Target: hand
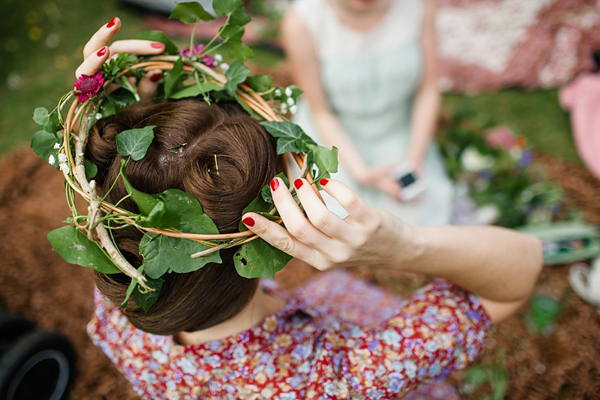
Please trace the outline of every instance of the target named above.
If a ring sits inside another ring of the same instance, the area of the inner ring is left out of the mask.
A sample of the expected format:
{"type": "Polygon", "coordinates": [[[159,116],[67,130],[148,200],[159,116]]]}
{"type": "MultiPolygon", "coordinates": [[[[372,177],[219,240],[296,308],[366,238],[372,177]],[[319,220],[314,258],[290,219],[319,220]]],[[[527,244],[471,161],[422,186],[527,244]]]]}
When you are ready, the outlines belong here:
{"type": "MultiPolygon", "coordinates": [[[[109,41],[119,30],[121,26],[121,22],[119,18],[115,17],[108,23],[102,26],[91,38],[86,44],[83,50],[84,61],[76,70],[76,77],[78,78],[82,75],[92,75],[96,73],[109,58],[123,52],[136,55],[149,54],[161,54],[164,50],[164,44],[160,42],[156,42],[144,40],[124,40],[116,41],[109,45],[109,41]]],[[[140,80],[137,89],[142,101],[149,101],[152,97],[158,85],[158,79],[163,71],[159,70],[153,70],[140,80]]],[[[135,80],[130,83],[135,84],[135,80]]]]}
{"type": "Polygon", "coordinates": [[[388,213],[369,206],[344,184],[336,180],[322,181],[322,185],[325,191],[336,199],[345,209],[349,215],[344,219],[329,211],[317,196],[306,180],[300,179],[295,182],[299,199],[309,218],[307,219],[297,205],[281,179],[275,178],[271,184],[274,202],[285,224],[285,228],[255,213],[247,213],[241,218],[248,228],[275,247],[307,263],[320,270],[325,270],[335,267],[346,267],[364,265],[389,265],[399,258],[391,252],[399,251],[410,242],[412,228],[399,219],[388,213]]]}
{"type": "Polygon", "coordinates": [[[400,193],[402,188],[397,181],[390,176],[391,172],[396,168],[397,164],[390,164],[385,166],[369,170],[360,179],[356,179],[362,184],[374,187],[390,195],[397,201],[401,201],[400,193]]]}

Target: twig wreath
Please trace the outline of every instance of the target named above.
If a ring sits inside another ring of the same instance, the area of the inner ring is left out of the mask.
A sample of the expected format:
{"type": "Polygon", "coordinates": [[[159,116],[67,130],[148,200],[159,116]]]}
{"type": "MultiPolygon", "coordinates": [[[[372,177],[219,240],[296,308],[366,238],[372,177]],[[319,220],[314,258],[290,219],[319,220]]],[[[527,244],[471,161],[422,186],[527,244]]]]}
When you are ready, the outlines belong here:
{"type": "MultiPolygon", "coordinates": [[[[198,270],[208,263],[222,263],[219,250],[238,246],[234,261],[237,272],[245,278],[272,277],[289,262],[290,256],[272,247],[251,232],[241,223],[237,233],[220,234],[212,219],[205,214],[199,201],[181,190],[169,189],[157,194],[142,193],[130,184],[125,173],[125,165],[143,158],[153,139],[153,126],[123,131],[116,136],[117,152],[124,157],[118,179],[122,179],[128,194],[141,210],[138,214],[119,208],[119,204],[109,204],[97,191],[94,179],[98,168],[84,157],[89,130],[96,121],[117,113],[124,107],[140,100],[136,87],[129,82],[128,77],[142,78],[149,70],[159,69],[164,71],[156,96],[159,101],[201,96],[205,102],[236,101],[276,139],[277,155],[290,154],[301,169],[300,176],[305,177],[317,192],[321,189],[318,181],[337,171],[337,148],[329,149],[319,146],[297,126],[286,119],[286,114],[295,112],[297,100],[302,91],[296,87],[273,87],[274,78],[264,75],[250,75],[250,69],[243,64],[245,59],[252,56],[252,50],[241,41],[245,26],[250,20],[241,0],[215,0],[213,6],[216,14],[227,18],[217,35],[205,45],[194,46],[195,31],[198,23],[216,18],[196,2],[178,3],[170,17],[194,24],[189,49],[180,50],[160,31],[143,32],[136,38],[163,42],[166,52],[157,56],[136,56],[123,53],[105,63],[100,71],[92,76],[81,76],[71,91],[64,95],[52,111],[39,107],[34,111],[34,121],[44,127],[32,137],[31,147],[39,156],[64,173],[67,202],[72,214],[67,220],[68,225],[50,232],[47,237],[53,248],[68,262],[87,267],[104,274],[123,273],[132,278],[122,308],[132,295],[138,305],[147,311],[157,298],[166,273],[185,273],[198,270]],[[133,226],[145,233],[138,247],[144,263],[137,270],[123,257],[113,238],[112,230],[133,226]],[[75,192],[89,203],[87,214],[80,213],[75,204],[75,192]],[[215,50],[226,45],[234,62],[229,66],[215,50]],[[108,85],[116,85],[117,89],[108,93],[108,85]],[[63,112],[70,100],[70,105],[64,117],[63,112]]],[[[267,184],[258,196],[242,212],[253,211],[280,222],[267,184]]],[[[281,178],[290,186],[284,174],[281,178]]]]}

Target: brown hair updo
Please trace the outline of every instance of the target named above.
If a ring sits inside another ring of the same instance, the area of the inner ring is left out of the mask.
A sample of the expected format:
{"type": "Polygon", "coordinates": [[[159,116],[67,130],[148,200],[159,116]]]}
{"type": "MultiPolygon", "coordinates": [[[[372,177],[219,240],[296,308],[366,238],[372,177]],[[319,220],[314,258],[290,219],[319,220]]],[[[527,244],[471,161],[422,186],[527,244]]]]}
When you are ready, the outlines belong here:
{"type": "MultiPolygon", "coordinates": [[[[95,180],[104,193],[112,186],[119,174],[121,156],[117,153],[115,136],[125,130],[154,125],[154,139],[144,158],[136,162],[130,160],[126,168],[126,176],[135,188],[146,193],[154,194],[169,189],[180,189],[197,198],[205,211],[213,220],[222,234],[236,231],[244,209],[259,193],[261,189],[277,172],[277,157],[273,138],[251,117],[236,104],[228,103],[210,105],[198,100],[183,100],[152,105],[136,104],[125,108],[118,114],[98,121],[91,129],[85,156],[99,167],[95,180]]],[[[151,333],[168,335],[183,331],[189,332],[204,329],[229,319],[238,313],[252,297],[259,281],[238,276],[232,258],[236,248],[221,250],[222,264],[209,263],[197,271],[185,274],[165,273],[163,287],[155,304],[146,312],[136,305],[132,296],[124,312],[131,323],[138,328],[151,333]]],[[[115,242],[123,254],[135,268],[143,262],[138,249],[143,234],[133,227],[113,231],[115,242]]],[[[94,280],[99,290],[115,304],[121,304],[131,279],[123,274],[109,275],[94,273],[94,280]]],[[[107,201],[114,204],[127,195],[123,181],[119,178],[107,197],[107,201]]],[[[127,199],[120,203],[120,207],[138,213],[138,208],[132,200],[127,199]]]]}

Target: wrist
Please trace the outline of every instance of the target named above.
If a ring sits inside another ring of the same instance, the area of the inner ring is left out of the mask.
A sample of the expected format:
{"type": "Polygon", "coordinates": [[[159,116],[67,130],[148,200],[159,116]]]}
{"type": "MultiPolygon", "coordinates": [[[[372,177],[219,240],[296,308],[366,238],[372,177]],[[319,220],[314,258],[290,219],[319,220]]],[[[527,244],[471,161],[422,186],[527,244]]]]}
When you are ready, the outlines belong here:
{"type": "Polygon", "coordinates": [[[405,223],[393,222],[400,225],[399,232],[396,239],[399,246],[396,247],[401,250],[392,254],[395,256],[390,261],[389,267],[407,272],[419,272],[420,268],[419,267],[420,261],[426,252],[427,242],[425,233],[421,227],[409,225],[405,223]]]}

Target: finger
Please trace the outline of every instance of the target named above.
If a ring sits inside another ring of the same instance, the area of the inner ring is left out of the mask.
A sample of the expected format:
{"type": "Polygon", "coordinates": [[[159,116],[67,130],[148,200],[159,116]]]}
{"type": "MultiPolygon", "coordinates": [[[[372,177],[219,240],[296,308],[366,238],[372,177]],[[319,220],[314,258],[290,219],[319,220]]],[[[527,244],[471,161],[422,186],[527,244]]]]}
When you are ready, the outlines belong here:
{"type": "Polygon", "coordinates": [[[145,54],[160,54],[164,51],[165,47],[164,43],[160,42],[151,41],[145,40],[137,40],[133,39],[131,40],[122,40],[113,42],[110,46],[110,50],[111,54],[126,53],[138,55],[145,54]]]}
{"type": "Polygon", "coordinates": [[[348,230],[346,224],[342,219],[328,209],[319,198],[308,182],[303,179],[296,179],[294,183],[299,199],[305,210],[311,223],[319,230],[328,236],[337,239],[345,240],[348,230]]]}
{"type": "Polygon", "coordinates": [[[110,40],[119,30],[121,25],[121,20],[117,17],[115,17],[106,24],[101,27],[89,40],[84,47],[83,53],[84,59],[86,59],[95,52],[102,47],[107,46],[110,40]]]}
{"type": "Polygon", "coordinates": [[[88,57],[84,61],[77,69],[75,74],[78,79],[82,75],[92,75],[96,73],[100,69],[104,62],[108,59],[109,55],[108,47],[105,46],[100,48],[97,52],[93,53],[88,57]]]}
{"type": "Polygon", "coordinates": [[[315,263],[316,254],[314,250],[297,240],[284,228],[278,224],[256,213],[245,213],[242,218],[242,222],[253,232],[270,244],[280,250],[311,265],[315,263]]]}
{"type": "Polygon", "coordinates": [[[324,190],[330,195],[335,198],[342,207],[346,210],[353,221],[362,224],[370,224],[375,218],[375,209],[372,208],[353,191],[340,181],[323,179],[319,182],[324,190]]]}
{"type": "Polygon", "coordinates": [[[155,69],[148,72],[145,76],[141,78],[137,88],[138,93],[142,102],[150,102],[152,99],[157,89],[159,81],[162,75],[162,70],[155,69]]]}
{"type": "Polygon", "coordinates": [[[279,213],[282,218],[285,225],[290,234],[296,239],[314,249],[317,244],[321,245],[325,242],[331,241],[331,239],[314,227],[299,208],[283,182],[280,178],[274,178],[271,182],[272,197],[279,213]]]}

